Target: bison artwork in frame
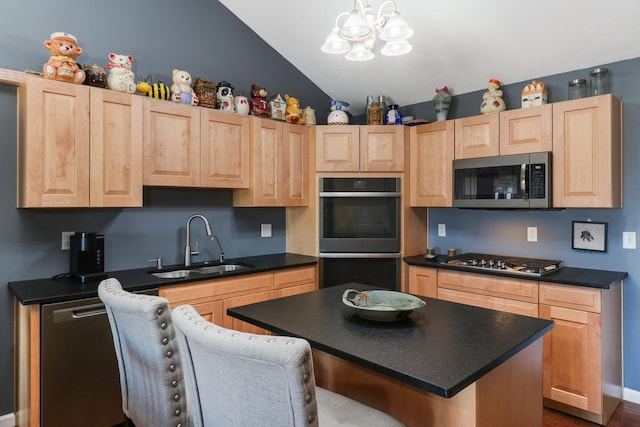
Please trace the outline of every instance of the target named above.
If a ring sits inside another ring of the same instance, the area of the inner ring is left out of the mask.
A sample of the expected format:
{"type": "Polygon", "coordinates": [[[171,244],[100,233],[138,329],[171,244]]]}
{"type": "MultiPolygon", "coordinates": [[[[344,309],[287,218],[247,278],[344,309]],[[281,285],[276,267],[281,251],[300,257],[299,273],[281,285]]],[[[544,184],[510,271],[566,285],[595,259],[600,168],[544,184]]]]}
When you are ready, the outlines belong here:
{"type": "Polygon", "coordinates": [[[607,223],[603,222],[594,222],[572,221],[572,249],[603,252],[607,252],[607,223]]]}

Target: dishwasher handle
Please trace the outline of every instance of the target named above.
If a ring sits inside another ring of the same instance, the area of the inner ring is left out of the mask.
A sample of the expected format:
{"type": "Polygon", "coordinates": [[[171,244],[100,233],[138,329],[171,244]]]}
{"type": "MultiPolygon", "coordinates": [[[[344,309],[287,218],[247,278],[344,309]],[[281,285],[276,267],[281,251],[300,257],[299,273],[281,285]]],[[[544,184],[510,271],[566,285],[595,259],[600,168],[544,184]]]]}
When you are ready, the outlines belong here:
{"type": "Polygon", "coordinates": [[[106,314],[106,309],[104,303],[98,303],[96,304],[92,304],[55,310],[52,314],[54,323],[60,323],[92,317],[98,316],[106,314]]]}

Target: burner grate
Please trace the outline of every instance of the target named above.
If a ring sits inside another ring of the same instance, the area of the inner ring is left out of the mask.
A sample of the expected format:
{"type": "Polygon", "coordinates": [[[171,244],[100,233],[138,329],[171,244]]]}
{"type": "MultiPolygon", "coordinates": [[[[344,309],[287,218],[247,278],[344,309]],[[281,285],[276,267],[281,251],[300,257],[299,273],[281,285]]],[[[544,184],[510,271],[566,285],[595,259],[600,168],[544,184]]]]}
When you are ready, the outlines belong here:
{"type": "Polygon", "coordinates": [[[467,253],[446,259],[444,263],[467,269],[477,269],[488,270],[508,274],[518,274],[536,276],[541,276],[556,271],[562,267],[562,261],[519,257],[503,256],[499,255],[475,253],[467,253]]]}

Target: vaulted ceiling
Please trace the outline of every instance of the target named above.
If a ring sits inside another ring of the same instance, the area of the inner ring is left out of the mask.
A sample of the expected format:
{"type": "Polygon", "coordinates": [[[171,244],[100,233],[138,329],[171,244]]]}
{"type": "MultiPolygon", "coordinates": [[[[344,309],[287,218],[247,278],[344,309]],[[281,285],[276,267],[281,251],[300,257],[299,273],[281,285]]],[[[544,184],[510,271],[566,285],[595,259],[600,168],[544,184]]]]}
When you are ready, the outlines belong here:
{"type": "MultiPolygon", "coordinates": [[[[328,0],[316,1],[282,0],[251,1],[219,0],[228,9],[332,98],[351,102],[353,114],[362,113],[367,95],[385,95],[396,104],[408,105],[432,99],[436,87],[448,86],[455,95],[484,89],[489,79],[494,78],[506,84],[632,58],[640,57],[640,0],[540,0],[534,1],[512,0],[396,0],[398,10],[415,32],[410,41],[414,49],[407,55],[396,57],[383,56],[379,53],[382,43],[377,41],[375,59],[364,62],[347,61],[342,55],[329,55],[321,52],[320,47],[331,30],[339,14],[353,10],[355,0],[328,0]]],[[[369,0],[369,4],[376,10],[383,4],[383,0],[369,0]]],[[[387,5],[383,10],[387,14],[392,8],[387,5]]]]}

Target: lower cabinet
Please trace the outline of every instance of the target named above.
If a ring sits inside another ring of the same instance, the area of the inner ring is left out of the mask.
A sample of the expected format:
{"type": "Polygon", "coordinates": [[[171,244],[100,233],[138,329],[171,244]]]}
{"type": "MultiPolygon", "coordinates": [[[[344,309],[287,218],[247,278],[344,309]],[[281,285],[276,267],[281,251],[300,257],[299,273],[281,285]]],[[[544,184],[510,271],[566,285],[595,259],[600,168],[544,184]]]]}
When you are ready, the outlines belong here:
{"type": "Polygon", "coordinates": [[[182,285],[176,285],[160,288],[159,295],[168,299],[172,308],[184,304],[190,304],[206,319],[223,327],[253,333],[267,333],[264,330],[226,315],[229,308],[311,291],[316,289],[316,266],[306,266],[270,272],[251,274],[222,279],[203,281],[182,285]]]}
{"type": "Polygon", "coordinates": [[[557,284],[424,267],[409,266],[409,278],[408,289],[410,293],[507,312],[554,320],[554,329],[543,337],[543,394],[545,406],[552,408],[604,425],[609,421],[622,398],[622,283],[617,283],[606,290],[566,284],[557,284]]]}

